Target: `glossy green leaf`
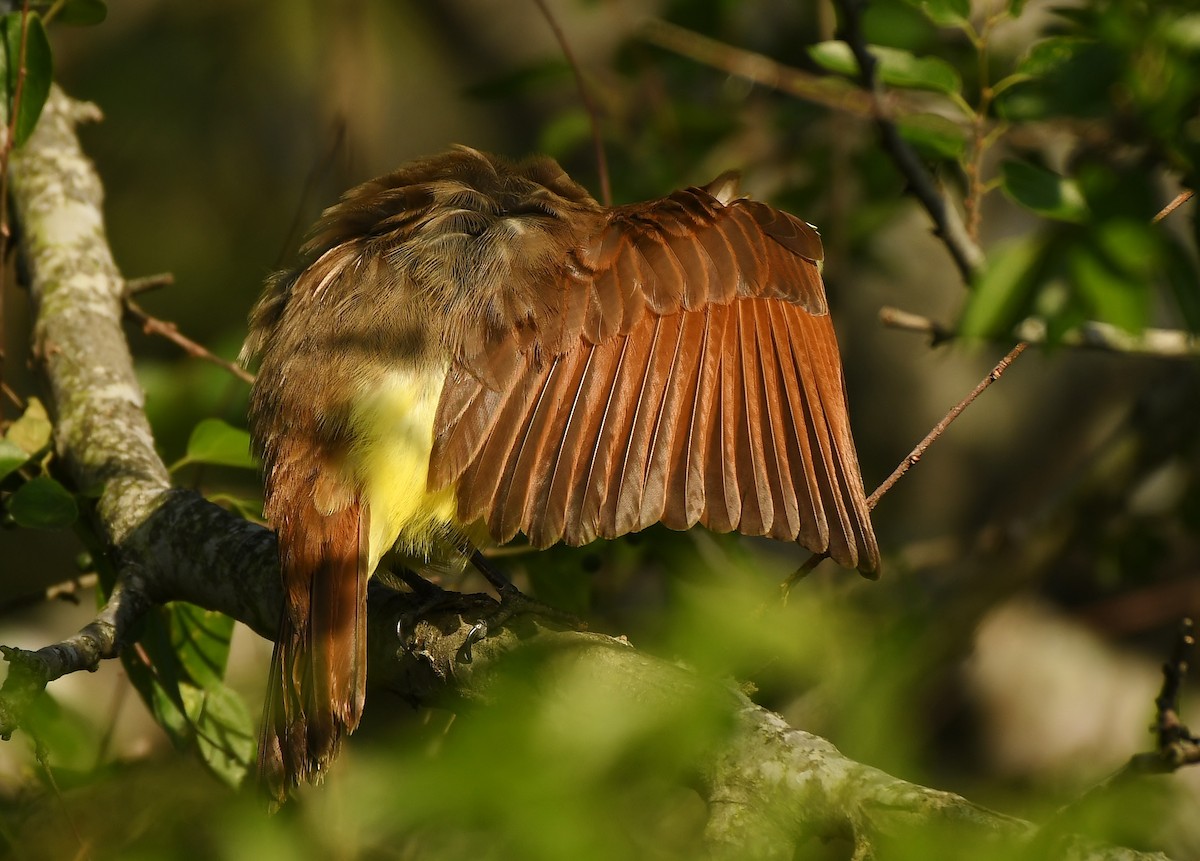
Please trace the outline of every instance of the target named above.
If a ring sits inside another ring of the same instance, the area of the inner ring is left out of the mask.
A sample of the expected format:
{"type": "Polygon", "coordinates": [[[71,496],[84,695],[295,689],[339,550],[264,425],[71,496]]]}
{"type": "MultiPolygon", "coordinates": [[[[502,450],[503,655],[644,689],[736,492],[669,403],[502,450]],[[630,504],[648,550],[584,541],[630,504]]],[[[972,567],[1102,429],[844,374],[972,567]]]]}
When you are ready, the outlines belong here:
{"type": "Polygon", "coordinates": [[[6,96],[8,115],[12,115],[22,64],[26,73],[20,87],[20,100],[16,108],[14,144],[19,147],[26,141],[36,125],[49,94],[53,72],[53,65],[51,49],[41,18],[35,13],[28,13],[26,27],[22,25],[22,12],[11,12],[0,19],[0,27],[3,31],[4,41],[6,96]]]}
{"type": "Polygon", "coordinates": [[[939,157],[954,159],[960,159],[965,152],[967,141],[967,133],[961,126],[940,115],[932,114],[915,114],[900,117],[897,121],[897,128],[905,139],[927,153],[939,157]]]}
{"type": "Polygon", "coordinates": [[[171,606],[170,631],[171,643],[175,654],[191,679],[203,687],[221,684],[224,677],[234,625],[233,619],[221,613],[204,610],[191,604],[176,604],[171,606]]]}
{"type": "Polygon", "coordinates": [[[1027,162],[1008,160],[1001,165],[1001,187],[1009,197],[1019,204],[1045,217],[1070,222],[1083,222],[1088,214],[1086,201],[1076,182],[1068,178],[1027,162]]]}
{"type": "MultiPolygon", "coordinates": [[[[936,57],[918,57],[904,50],[874,45],[868,48],[877,60],[879,78],[885,84],[899,88],[931,90],[948,94],[957,94],[961,88],[961,79],[957,71],[948,63],[936,57]]],[[[810,57],[819,65],[828,70],[851,77],[857,77],[860,73],[857,61],[848,45],[838,39],[814,44],[808,50],[810,57]]]]}
{"type": "Polygon", "coordinates": [[[193,728],[198,754],[214,775],[232,787],[239,787],[248,772],[255,755],[256,733],[254,721],[241,697],[222,684],[200,688],[189,684],[182,684],[180,689],[187,716],[193,728]]]}
{"type": "Polygon", "coordinates": [[[14,442],[6,438],[0,438],[0,480],[2,480],[25,464],[29,459],[30,455],[14,442]]]}
{"type": "Polygon", "coordinates": [[[25,411],[8,429],[5,434],[5,439],[14,444],[30,456],[37,454],[45,449],[50,445],[52,434],[52,424],[42,403],[36,398],[30,398],[25,411]]]}
{"type": "Polygon", "coordinates": [[[76,26],[90,26],[102,23],[107,17],[107,5],[101,0],[67,0],[67,2],[62,6],[53,20],[58,23],[76,26]]]}
{"type": "Polygon", "coordinates": [[[959,333],[965,338],[983,338],[1006,333],[1017,323],[1036,284],[1045,241],[1038,237],[1023,237],[996,246],[989,257],[988,266],[971,291],[959,327],[959,333]]]}
{"type": "Polygon", "coordinates": [[[79,516],[78,506],[72,494],[56,480],[47,476],[39,476],[21,485],[8,500],[8,511],[19,525],[28,528],[53,529],[69,527],[79,516]]]}
{"type": "Polygon", "coordinates": [[[173,471],[185,465],[195,463],[253,469],[257,469],[259,462],[250,454],[250,437],[247,431],[234,427],[219,419],[211,418],[202,421],[194,428],[190,436],[185,457],[172,466],[173,471]]]}

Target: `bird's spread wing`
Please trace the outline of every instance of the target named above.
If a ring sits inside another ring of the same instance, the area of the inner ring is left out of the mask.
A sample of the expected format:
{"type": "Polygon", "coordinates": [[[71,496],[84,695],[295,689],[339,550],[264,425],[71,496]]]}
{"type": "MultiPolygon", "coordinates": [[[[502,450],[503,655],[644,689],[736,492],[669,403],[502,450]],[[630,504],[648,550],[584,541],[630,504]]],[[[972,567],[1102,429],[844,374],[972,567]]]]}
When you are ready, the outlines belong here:
{"type": "Polygon", "coordinates": [[[821,240],[812,226],[764,204],[742,198],[725,205],[705,189],[692,188],[657,202],[613,209],[603,228],[571,254],[536,302],[512,310],[508,321],[493,321],[466,343],[450,370],[439,402],[429,476],[431,491],[455,483],[460,521],[483,521],[494,539],[504,542],[523,531],[537,547],[561,541],[576,545],[629,533],[659,522],[679,530],[695,524],[794,541],[868,574],[878,569],[878,555],[848,421],[840,358],[820,276],[821,240]]]}

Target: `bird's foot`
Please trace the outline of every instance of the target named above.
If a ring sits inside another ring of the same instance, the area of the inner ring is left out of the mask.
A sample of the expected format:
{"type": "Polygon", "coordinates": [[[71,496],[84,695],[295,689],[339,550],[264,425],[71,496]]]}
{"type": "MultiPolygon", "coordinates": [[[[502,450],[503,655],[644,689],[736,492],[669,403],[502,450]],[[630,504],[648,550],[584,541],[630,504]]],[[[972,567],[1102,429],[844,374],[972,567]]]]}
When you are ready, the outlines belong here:
{"type": "Polygon", "coordinates": [[[471,557],[471,561],[497,592],[499,604],[493,611],[475,623],[468,633],[459,652],[460,659],[465,663],[470,663],[473,658],[472,651],[473,647],[504,627],[507,622],[519,615],[534,615],[571,629],[585,630],[587,624],[574,615],[558,609],[525,595],[497,568],[476,550],[471,557]]]}

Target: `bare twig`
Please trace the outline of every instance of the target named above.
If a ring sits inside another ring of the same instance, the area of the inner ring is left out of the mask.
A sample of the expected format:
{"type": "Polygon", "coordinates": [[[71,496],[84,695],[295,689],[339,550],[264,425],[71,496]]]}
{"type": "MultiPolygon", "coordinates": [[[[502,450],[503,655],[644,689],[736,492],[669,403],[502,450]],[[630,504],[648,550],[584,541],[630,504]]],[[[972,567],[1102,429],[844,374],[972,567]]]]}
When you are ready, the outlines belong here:
{"type": "Polygon", "coordinates": [[[125,293],[130,296],[138,295],[175,284],[174,275],[168,272],[152,275],[129,279],[125,283],[125,293]]]}
{"type": "Polygon", "coordinates": [[[928,448],[965,409],[987,388],[1001,377],[1008,367],[1029,345],[1022,341],[1012,348],[977,386],[961,401],[947,413],[877,489],[868,498],[867,503],[870,508],[874,508],[882,496],[887,493],[896,482],[919,461],[928,448]]]}
{"type": "Polygon", "coordinates": [[[248,384],[253,383],[254,376],[236,364],[214,354],[206,348],[182,334],[174,323],[156,318],[147,312],[127,293],[124,299],[125,312],[140,322],[145,333],[161,336],[173,342],[190,355],[219,366],[248,384]]]}
{"type": "MultiPolygon", "coordinates": [[[[907,181],[910,189],[927,211],[935,224],[935,233],[945,244],[964,280],[970,281],[983,266],[985,258],[980,246],[971,238],[955,206],[939,188],[914,151],[903,139],[894,123],[881,108],[876,108],[874,114],[885,148],[907,181]]],[[[864,0],[834,0],[841,14],[840,38],[849,46],[859,65],[863,87],[878,107],[884,94],[876,74],[878,63],[867,47],[861,24],[861,14],[865,5],[864,0]]]]}
{"type": "Polygon", "coordinates": [[[817,75],[782,64],[764,55],[735,47],[659,19],[651,19],[640,33],[645,40],[664,49],[753,82],[841,112],[864,118],[875,118],[881,112],[892,115],[896,105],[889,98],[875,102],[866,94],[841,79],[817,75]]]}
{"type": "Polygon", "coordinates": [[[6,382],[0,381],[0,393],[14,405],[19,410],[24,410],[26,406],[24,402],[20,397],[6,382]]]}
{"type": "Polygon", "coordinates": [[[607,160],[601,133],[599,114],[588,87],[584,81],[583,74],[563,31],[548,6],[545,0],[533,0],[552,30],[563,54],[573,73],[582,102],[589,117],[598,175],[603,203],[607,206],[612,206],[612,195],[607,160]]]}
{"type": "Polygon", "coordinates": [[[0,738],[7,740],[22,723],[25,713],[47,684],[67,674],[84,670],[94,671],[102,660],[117,656],[121,643],[121,638],[133,630],[135,624],[155,603],[142,577],[128,571],[125,577],[116,584],[107,604],[95,619],[73,636],[61,642],[32,651],[0,645],[0,652],[10,664],[9,673],[0,691],[0,738]]]}
{"type": "Polygon", "coordinates": [[[1157,223],[1161,221],[1172,213],[1178,208],[1192,198],[1194,192],[1191,190],[1183,190],[1176,197],[1154,216],[1151,223],[1157,223]]]}
{"type": "MultiPolygon", "coordinates": [[[[1148,328],[1136,334],[1132,334],[1111,324],[1095,321],[1088,321],[1060,336],[1054,343],[1062,346],[1171,359],[1193,359],[1200,356],[1200,336],[1183,330],[1148,328]]],[[[933,347],[956,339],[957,334],[954,330],[932,319],[896,308],[885,307],[880,310],[880,320],[886,327],[929,335],[933,347]]],[[[1013,337],[1031,344],[1044,344],[1048,338],[1045,322],[1030,317],[1018,325],[1012,332],[1013,337]]]]}

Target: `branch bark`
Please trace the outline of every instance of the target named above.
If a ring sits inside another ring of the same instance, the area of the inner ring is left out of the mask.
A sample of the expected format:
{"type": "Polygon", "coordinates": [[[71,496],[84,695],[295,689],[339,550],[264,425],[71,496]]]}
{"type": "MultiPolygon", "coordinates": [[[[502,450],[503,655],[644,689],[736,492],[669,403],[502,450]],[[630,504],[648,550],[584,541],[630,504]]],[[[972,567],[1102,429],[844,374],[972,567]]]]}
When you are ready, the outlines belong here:
{"type": "MultiPolygon", "coordinates": [[[[154,445],[120,324],[123,281],[109,251],[100,210],[102,190],[98,176],[80,149],[73,127],[96,112],[54,90],[35,135],[13,158],[12,190],[35,302],[37,351],[52,394],[57,449],[80,488],[99,490],[95,522],[119,570],[118,588],[98,619],[74,637],[36,652],[4,651],[14,667],[0,695],[0,731],[10,733],[20,725],[23,705],[52,679],[116,655],[148,607],[179,599],[230,615],[270,637],[282,602],[272,535],[187,491],[172,489],[154,445]]],[[[638,652],[622,640],[592,633],[554,630],[521,618],[464,653],[472,626],[496,605],[485,595],[463,595],[433,611],[420,613],[416,596],[373,588],[369,605],[372,686],[390,688],[418,705],[458,699],[487,700],[490,683],[514,651],[540,648],[554,655],[556,665],[652,703],[697,694],[724,705],[734,721],[729,744],[700,768],[711,813],[706,835],[715,857],[790,858],[801,841],[833,834],[851,834],[861,858],[879,836],[910,832],[914,824],[955,824],[969,839],[1026,845],[1040,836],[1034,825],[988,811],[960,797],[902,781],[842,756],[830,742],[793,728],[728,685],[638,652]]],[[[1165,856],[1072,841],[1053,853],[1055,858],[1148,859],[1165,856]]],[[[552,696],[553,683],[529,695],[552,696]]]]}

